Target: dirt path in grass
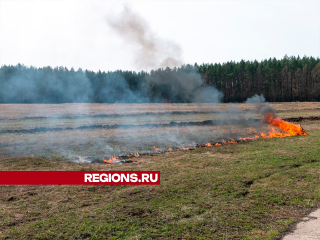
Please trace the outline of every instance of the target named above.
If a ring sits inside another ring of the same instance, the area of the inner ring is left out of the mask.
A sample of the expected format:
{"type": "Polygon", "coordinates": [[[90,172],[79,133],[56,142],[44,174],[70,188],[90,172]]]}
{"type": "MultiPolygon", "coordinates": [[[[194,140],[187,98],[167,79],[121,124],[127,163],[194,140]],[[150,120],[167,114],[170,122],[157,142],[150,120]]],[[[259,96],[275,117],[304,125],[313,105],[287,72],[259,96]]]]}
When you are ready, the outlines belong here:
{"type": "Polygon", "coordinates": [[[320,239],[320,209],[317,209],[317,210],[313,212],[306,217],[303,218],[301,222],[297,224],[295,230],[284,237],[283,240],[297,240],[320,239]]]}

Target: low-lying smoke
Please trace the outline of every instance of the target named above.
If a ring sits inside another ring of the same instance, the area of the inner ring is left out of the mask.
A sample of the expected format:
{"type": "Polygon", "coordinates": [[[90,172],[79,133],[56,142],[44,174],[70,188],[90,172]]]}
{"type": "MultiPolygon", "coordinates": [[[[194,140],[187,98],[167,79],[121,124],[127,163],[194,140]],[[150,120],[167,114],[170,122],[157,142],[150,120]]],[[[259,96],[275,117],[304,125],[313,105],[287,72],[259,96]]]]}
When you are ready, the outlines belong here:
{"type": "Polygon", "coordinates": [[[135,13],[126,5],[121,14],[114,17],[108,17],[108,25],[129,45],[134,45],[136,50],[135,62],[146,70],[155,69],[148,72],[141,72],[137,73],[128,71],[103,72],[77,71],[71,70],[61,67],[54,68],[48,67],[38,68],[28,68],[23,65],[11,66],[3,66],[0,70],[0,79],[3,84],[0,90],[0,103],[81,103],[85,102],[106,103],[139,103],[162,102],[185,103],[197,103],[201,102],[220,103],[224,95],[213,87],[206,85],[198,71],[198,66],[186,65],[171,69],[170,67],[181,65],[181,48],[176,44],[170,41],[161,39],[154,34],[144,19],[135,13]]]}
{"type": "MultiPolygon", "coordinates": [[[[224,94],[212,86],[206,85],[198,72],[198,68],[190,65],[184,65],[177,69],[153,70],[143,78],[142,82],[135,82],[130,86],[127,79],[122,76],[120,72],[96,73],[79,71],[75,72],[61,68],[53,70],[52,68],[28,69],[23,66],[19,66],[19,70],[8,79],[0,90],[0,101],[4,102],[43,103],[87,102],[106,103],[151,103],[156,102],[191,103],[197,108],[197,103],[221,103],[224,94]]],[[[173,114],[161,115],[145,115],[144,112],[154,112],[155,104],[146,104],[138,117],[120,117],[105,119],[91,118],[92,113],[89,106],[85,105],[78,113],[86,118],[85,122],[80,119],[73,120],[71,128],[65,130],[66,134],[62,131],[42,132],[37,135],[27,134],[22,137],[15,135],[14,141],[3,143],[8,151],[16,152],[17,148],[25,152],[32,146],[39,143],[39,147],[34,151],[47,152],[68,156],[85,154],[104,155],[125,154],[129,151],[144,151],[146,146],[156,144],[182,147],[220,138],[219,134],[209,131],[204,125],[200,129],[187,126],[182,128],[171,124],[171,119],[178,117],[173,114]],[[109,129],[102,128],[83,132],[74,128],[84,126],[122,124],[140,125],[164,122],[169,125],[160,132],[156,132],[151,128],[109,129]],[[19,145],[11,143],[23,139],[23,143],[19,145]],[[87,152],[81,149],[89,149],[87,152]],[[42,150],[39,142],[43,145],[42,150]]],[[[162,67],[172,67],[181,65],[181,48],[176,44],[158,37],[152,32],[146,21],[126,6],[119,16],[112,18],[108,17],[108,24],[126,43],[135,46],[137,53],[135,57],[135,63],[146,70],[162,67]]],[[[248,120],[253,113],[269,111],[274,112],[273,108],[266,103],[263,96],[256,95],[246,100],[246,104],[252,104],[256,106],[255,112],[242,111],[238,104],[231,105],[214,113],[218,120],[223,123],[232,123],[239,131],[243,125],[258,128],[257,122],[248,120]]],[[[53,119],[45,116],[41,123],[45,127],[63,128],[64,124],[70,126],[69,118],[60,117],[69,114],[68,110],[63,112],[58,108],[53,119]]],[[[17,120],[16,127],[23,122],[23,129],[33,128],[33,124],[23,120],[17,120]]],[[[0,72],[0,77],[5,76],[7,70],[0,72]]],[[[44,106],[39,106],[35,112],[39,113],[44,106]]],[[[137,104],[127,108],[140,108],[137,104]]],[[[228,132],[227,135],[231,137],[237,137],[228,132]]],[[[7,124],[8,119],[4,119],[2,123],[7,124]]],[[[103,105],[102,109],[110,110],[103,105]]],[[[168,108],[163,105],[158,108],[168,108]]],[[[75,106],[70,106],[72,111],[75,106]]],[[[190,117],[188,121],[194,121],[190,117]]]]}
{"type": "Polygon", "coordinates": [[[8,126],[11,130],[6,131],[2,130],[3,139],[0,145],[0,152],[4,150],[8,154],[30,154],[48,156],[57,155],[64,156],[69,159],[77,156],[80,162],[81,156],[90,156],[85,159],[101,159],[105,156],[128,154],[134,152],[141,153],[151,151],[153,146],[163,150],[169,147],[178,147],[193,146],[223,139],[243,137],[248,135],[247,130],[251,128],[258,132],[264,126],[258,119],[257,113],[264,111],[273,111],[272,107],[265,102],[263,96],[248,99],[246,105],[232,104],[225,105],[193,104],[183,105],[157,104],[114,104],[102,105],[80,104],[47,105],[12,105],[12,108],[17,108],[18,113],[25,107],[29,109],[26,119],[26,112],[21,116],[16,113],[13,119],[0,118],[0,123],[3,130],[8,126]],[[211,119],[213,123],[191,124],[204,118],[211,119]],[[96,115],[96,111],[107,113],[104,115],[96,115]],[[178,112],[184,107],[187,112],[178,112]]]}

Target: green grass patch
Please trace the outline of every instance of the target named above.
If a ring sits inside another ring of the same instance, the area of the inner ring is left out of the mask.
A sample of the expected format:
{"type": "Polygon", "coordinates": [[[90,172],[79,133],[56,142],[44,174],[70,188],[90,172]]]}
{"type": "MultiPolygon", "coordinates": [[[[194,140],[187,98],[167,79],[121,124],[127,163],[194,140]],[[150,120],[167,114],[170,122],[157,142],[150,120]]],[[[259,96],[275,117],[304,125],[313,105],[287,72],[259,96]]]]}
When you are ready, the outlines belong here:
{"type": "Polygon", "coordinates": [[[261,139],[256,141],[210,148],[205,148],[187,152],[174,152],[151,157],[139,158],[137,164],[119,165],[103,165],[99,164],[79,165],[58,160],[51,161],[35,158],[20,158],[1,161],[0,166],[3,170],[126,170],[161,170],[161,186],[0,186],[0,238],[33,239],[172,239],[276,239],[293,223],[319,205],[320,195],[320,129],[312,129],[307,137],[297,137],[273,139],[261,139]]]}

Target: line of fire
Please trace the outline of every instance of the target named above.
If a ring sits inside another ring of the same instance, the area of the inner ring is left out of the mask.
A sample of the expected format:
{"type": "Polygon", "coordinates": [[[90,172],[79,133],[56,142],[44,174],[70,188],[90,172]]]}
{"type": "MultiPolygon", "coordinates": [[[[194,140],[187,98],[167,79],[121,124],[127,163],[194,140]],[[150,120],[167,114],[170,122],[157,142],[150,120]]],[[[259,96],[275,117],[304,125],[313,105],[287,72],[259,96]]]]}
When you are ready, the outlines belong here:
{"type": "Polygon", "coordinates": [[[277,138],[299,136],[305,136],[307,135],[306,131],[302,128],[300,124],[295,124],[285,121],[278,117],[274,117],[274,114],[270,112],[267,112],[263,115],[261,120],[262,124],[267,124],[267,132],[259,131],[253,136],[248,136],[240,137],[236,139],[231,138],[227,140],[221,139],[221,141],[215,142],[210,142],[206,144],[198,144],[194,146],[187,146],[182,148],[178,148],[170,147],[167,149],[161,150],[155,146],[153,146],[153,153],[131,153],[127,155],[113,156],[109,158],[102,158],[103,162],[110,164],[117,163],[132,163],[132,158],[136,158],[141,156],[157,154],[168,152],[177,151],[181,151],[194,150],[198,148],[220,146],[230,144],[236,144],[240,142],[256,140],[260,138],[277,138]]]}

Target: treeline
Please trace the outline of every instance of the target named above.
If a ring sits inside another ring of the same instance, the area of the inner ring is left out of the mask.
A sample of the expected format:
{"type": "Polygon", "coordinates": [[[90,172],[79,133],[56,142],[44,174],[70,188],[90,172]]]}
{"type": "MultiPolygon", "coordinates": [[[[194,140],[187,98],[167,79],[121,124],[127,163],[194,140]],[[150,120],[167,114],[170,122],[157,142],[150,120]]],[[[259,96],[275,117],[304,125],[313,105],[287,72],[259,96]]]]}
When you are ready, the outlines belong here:
{"type": "Polygon", "coordinates": [[[218,90],[223,91],[226,102],[239,101],[243,101],[254,94],[263,94],[267,101],[273,102],[278,101],[320,101],[320,59],[311,57],[285,57],[279,60],[275,58],[262,61],[252,61],[229,62],[222,64],[204,64],[199,67],[199,71],[207,84],[216,86],[218,90]]]}
{"type": "Polygon", "coordinates": [[[263,94],[267,101],[320,101],[320,59],[311,57],[285,57],[279,60],[275,58],[261,61],[251,61],[229,62],[221,64],[184,65],[178,68],[171,68],[153,70],[149,72],[138,72],[130,71],[96,72],[80,69],[76,70],[63,67],[45,67],[41,68],[29,67],[19,64],[15,66],[1,66],[0,71],[0,103],[59,103],[82,102],[112,103],[118,102],[217,102],[221,100],[225,102],[241,102],[256,94],[263,94]]]}

